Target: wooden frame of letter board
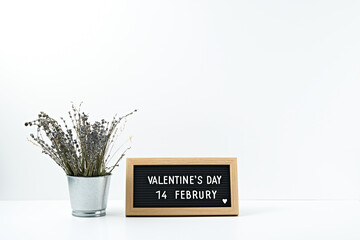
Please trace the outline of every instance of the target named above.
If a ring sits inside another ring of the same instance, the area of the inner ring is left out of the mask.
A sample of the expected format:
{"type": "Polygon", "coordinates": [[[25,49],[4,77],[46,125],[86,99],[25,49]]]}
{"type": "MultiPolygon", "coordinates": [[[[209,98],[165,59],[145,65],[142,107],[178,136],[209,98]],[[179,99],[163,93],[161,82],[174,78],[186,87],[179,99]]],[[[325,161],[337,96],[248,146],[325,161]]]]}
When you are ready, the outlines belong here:
{"type": "Polygon", "coordinates": [[[237,216],[239,214],[238,197],[237,165],[237,158],[127,158],[126,175],[126,216],[194,216],[217,215],[233,215],[237,216]],[[134,166],[136,165],[229,165],[230,173],[230,183],[231,207],[177,207],[155,208],[134,208],[133,205],[134,187],[133,182],[134,166]]]}

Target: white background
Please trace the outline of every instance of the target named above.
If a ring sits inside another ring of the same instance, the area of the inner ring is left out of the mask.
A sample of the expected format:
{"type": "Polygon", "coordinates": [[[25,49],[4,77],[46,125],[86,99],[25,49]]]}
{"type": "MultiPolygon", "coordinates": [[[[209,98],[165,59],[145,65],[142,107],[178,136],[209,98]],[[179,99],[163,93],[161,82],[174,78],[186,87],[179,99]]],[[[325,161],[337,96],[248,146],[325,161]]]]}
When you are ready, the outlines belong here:
{"type": "MultiPolygon", "coordinates": [[[[133,147],[127,157],[187,157],[196,156],[208,157],[238,156],[239,199],[360,199],[360,70],[360,1],[267,1],[143,0],[91,0],[32,0],[1,0],[0,5],[0,183],[0,200],[68,199],[66,177],[59,167],[25,139],[36,129],[25,128],[24,122],[35,119],[39,111],[44,111],[58,119],[70,110],[70,101],[84,101],[83,108],[93,119],[110,118],[116,113],[124,114],[138,107],[139,112],[129,119],[123,137],[134,135],[133,147]]],[[[124,161],[112,178],[110,199],[124,199],[124,161]]]]}

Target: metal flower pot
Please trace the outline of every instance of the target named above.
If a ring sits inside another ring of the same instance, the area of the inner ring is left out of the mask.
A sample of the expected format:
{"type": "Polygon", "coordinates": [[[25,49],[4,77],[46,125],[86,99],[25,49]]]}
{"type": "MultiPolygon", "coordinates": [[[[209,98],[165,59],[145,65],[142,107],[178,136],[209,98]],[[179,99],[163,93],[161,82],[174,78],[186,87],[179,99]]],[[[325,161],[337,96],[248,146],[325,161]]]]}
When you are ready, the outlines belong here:
{"type": "Polygon", "coordinates": [[[105,216],[106,214],[107,201],[111,175],[105,175],[107,176],[91,177],[83,177],[67,176],[69,189],[70,198],[72,210],[72,215],[79,217],[96,217],[105,216]]]}

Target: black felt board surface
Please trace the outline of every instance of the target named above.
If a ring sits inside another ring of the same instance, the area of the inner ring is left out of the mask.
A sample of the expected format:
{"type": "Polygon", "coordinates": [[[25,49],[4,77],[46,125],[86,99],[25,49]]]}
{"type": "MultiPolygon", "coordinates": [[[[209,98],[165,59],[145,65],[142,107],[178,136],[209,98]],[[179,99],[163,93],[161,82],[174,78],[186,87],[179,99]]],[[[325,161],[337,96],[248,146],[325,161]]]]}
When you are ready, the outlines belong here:
{"type": "Polygon", "coordinates": [[[147,208],[152,207],[156,208],[179,207],[231,207],[230,176],[230,169],[229,165],[134,165],[134,185],[133,208],[147,208]]]}

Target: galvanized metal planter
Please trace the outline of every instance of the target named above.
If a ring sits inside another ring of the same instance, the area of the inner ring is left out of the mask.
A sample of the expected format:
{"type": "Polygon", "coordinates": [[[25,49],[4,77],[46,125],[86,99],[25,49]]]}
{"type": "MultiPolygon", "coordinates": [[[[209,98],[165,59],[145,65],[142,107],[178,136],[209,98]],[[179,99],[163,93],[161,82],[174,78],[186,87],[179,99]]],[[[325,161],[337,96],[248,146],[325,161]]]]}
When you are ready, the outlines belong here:
{"type": "Polygon", "coordinates": [[[72,210],[72,215],[79,217],[96,217],[105,216],[106,214],[107,201],[111,175],[105,175],[107,176],[91,177],[83,177],[67,176],[69,189],[70,198],[72,210]]]}

